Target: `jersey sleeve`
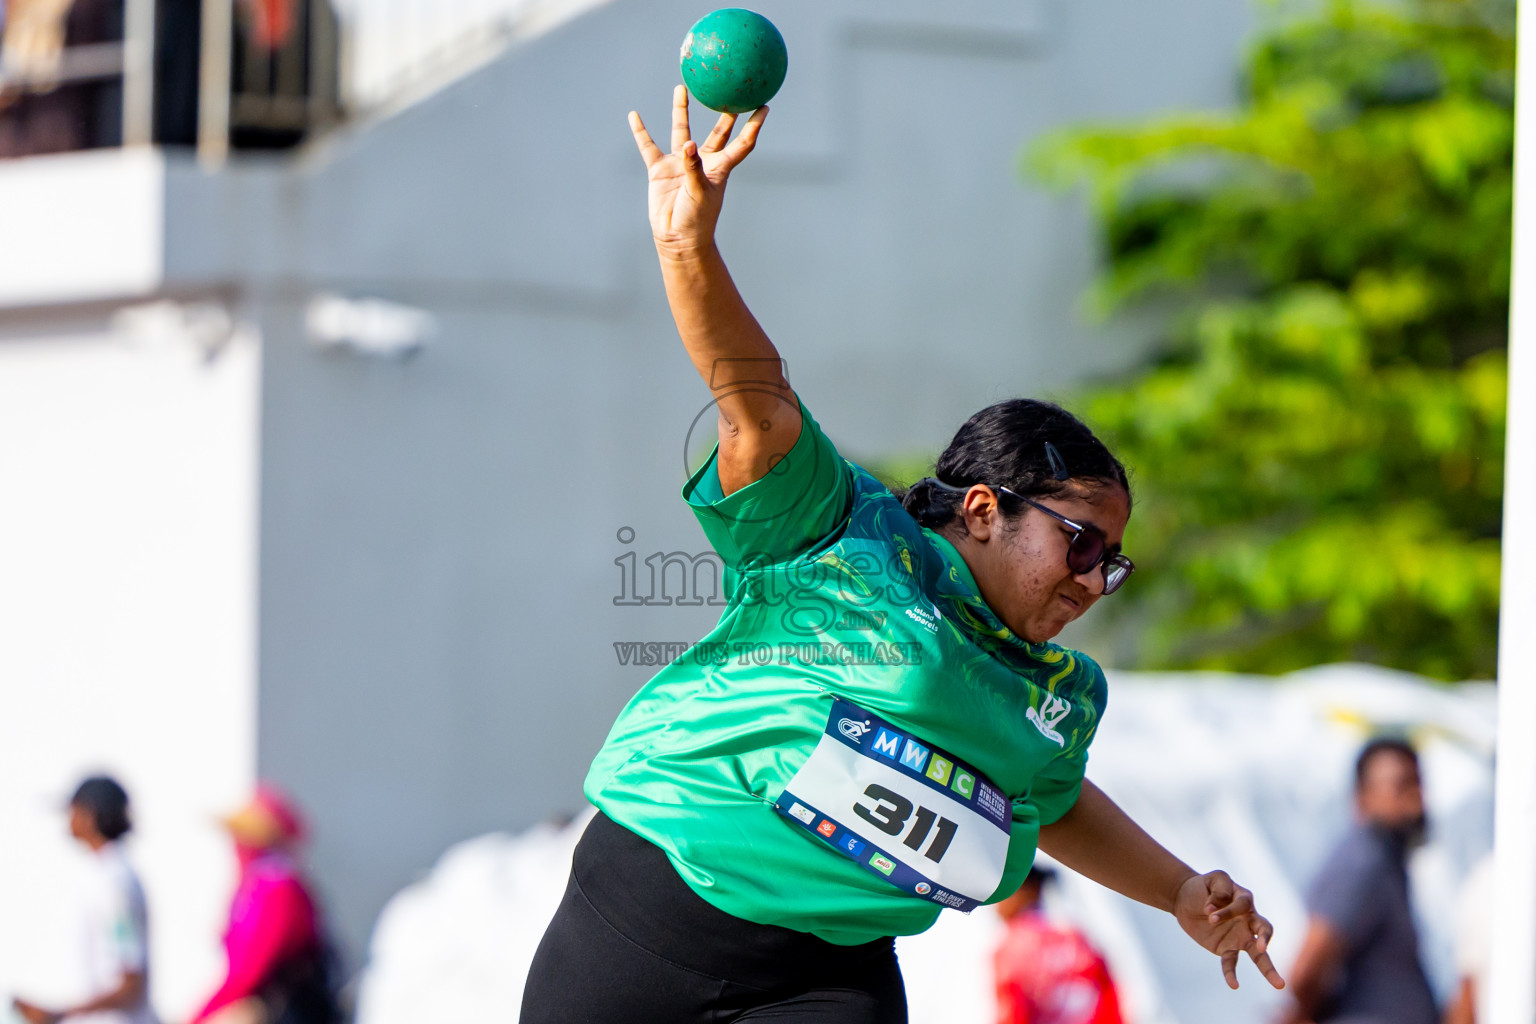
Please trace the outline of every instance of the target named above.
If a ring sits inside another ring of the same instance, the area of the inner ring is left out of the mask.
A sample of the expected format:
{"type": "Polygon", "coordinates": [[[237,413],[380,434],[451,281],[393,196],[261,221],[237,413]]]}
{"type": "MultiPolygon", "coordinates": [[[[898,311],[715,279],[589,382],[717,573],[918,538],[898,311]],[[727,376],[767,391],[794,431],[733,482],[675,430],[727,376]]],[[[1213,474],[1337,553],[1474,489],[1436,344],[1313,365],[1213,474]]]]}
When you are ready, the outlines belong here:
{"type": "Polygon", "coordinates": [[[111,912],[111,946],[119,971],[125,975],[146,972],[148,959],[147,924],[146,908],[142,893],[130,879],[125,879],[113,889],[111,912]]]}
{"type": "Polygon", "coordinates": [[[1053,824],[1062,818],[1075,804],[1080,794],[1085,774],[1088,752],[1084,749],[1077,753],[1055,758],[1036,776],[1027,801],[1037,809],[1041,826],[1053,824]]]}
{"type": "Polygon", "coordinates": [[[1062,690],[1073,709],[1063,730],[1063,750],[1035,778],[1027,800],[1037,808],[1040,826],[1054,824],[1074,806],[1081,792],[1086,770],[1089,749],[1107,706],[1108,685],[1103,670],[1094,660],[1078,652],[1064,652],[1072,661],[1070,682],[1064,682],[1062,690]]]}
{"type": "Polygon", "coordinates": [[[718,444],[706,462],[685,485],[683,493],[716,553],[731,569],[784,561],[800,554],[831,533],[848,517],[853,491],[852,472],[801,403],[802,430],[794,446],[763,478],[724,496],[718,473],[718,444]]]}

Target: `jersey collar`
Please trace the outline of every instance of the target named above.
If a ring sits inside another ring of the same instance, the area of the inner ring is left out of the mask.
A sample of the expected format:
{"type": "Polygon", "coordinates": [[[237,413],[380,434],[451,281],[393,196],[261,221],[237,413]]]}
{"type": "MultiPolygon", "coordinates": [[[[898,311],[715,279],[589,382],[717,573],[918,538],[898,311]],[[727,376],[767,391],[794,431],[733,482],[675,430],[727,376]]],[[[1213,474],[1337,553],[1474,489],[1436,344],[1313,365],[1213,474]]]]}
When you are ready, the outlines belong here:
{"type": "Polygon", "coordinates": [[[974,597],[980,601],[979,589],[968,566],[958,551],[948,539],[925,526],[923,531],[948,564],[948,571],[940,574],[938,590],[950,596],[974,597]]]}
{"type": "Polygon", "coordinates": [[[975,630],[987,636],[1035,655],[1044,645],[1034,644],[1019,636],[1003,623],[982,597],[977,584],[963,557],[949,540],[933,530],[924,527],[923,531],[945,563],[938,576],[934,589],[940,594],[953,600],[961,606],[962,613],[959,617],[975,630]]]}

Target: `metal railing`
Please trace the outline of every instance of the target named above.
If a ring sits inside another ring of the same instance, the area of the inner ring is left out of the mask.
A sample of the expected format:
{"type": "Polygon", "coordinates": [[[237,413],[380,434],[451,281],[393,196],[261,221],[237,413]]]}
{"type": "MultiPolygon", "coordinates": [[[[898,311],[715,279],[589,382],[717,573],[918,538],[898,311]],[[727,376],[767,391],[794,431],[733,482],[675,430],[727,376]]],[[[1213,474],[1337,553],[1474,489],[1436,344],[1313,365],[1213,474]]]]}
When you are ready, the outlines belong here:
{"type": "MultiPolygon", "coordinates": [[[[301,15],[285,38],[267,46],[235,18],[235,0],[200,0],[200,43],[196,54],[169,54],[170,59],[195,60],[196,108],[195,142],[199,159],[209,166],[221,163],[232,147],[289,145],[333,124],[340,117],[337,25],[328,0],[294,0],[301,15]]],[[[0,62],[0,91],[37,92],[116,81],[122,83],[121,142],[128,147],[166,141],[166,127],[156,125],[156,39],[161,27],[156,25],[156,0],[123,0],[122,40],[66,46],[55,57],[21,66],[0,62]]]]}
{"type": "Polygon", "coordinates": [[[13,67],[0,60],[0,90],[61,87],[118,79],[123,82],[122,121],[122,141],[126,146],[150,143],[153,129],[153,76],[155,16],[155,0],[124,0],[124,39],[119,42],[103,42],[67,47],[60,51],[56,62],[48,67],[13,67]]]}
{"type": "MultiPolygon", "coordinates": [[[[329,128],[341,119],[343,110],[366,114],[398,106],[488,60],[514,40],[534,35],[609,0],[336,0],[345,19],[339,21],[328,0],[293,0],[298,12],[291,36],[275,47],[264,47],[254,37],[235,0],[194,0],[199,20],[197,54],[172,55],[197,62],[185,78],[196,91],[196,122],[172,142],[195,142],[198,158],[206,167],[222,164],[232,149],[290,144],[329,128]]],[[[165,27],[156,25],[156,0],[124,0],[122,41],[70,46],[45,70],[0,67],[0,90],[77,85],[118,80],[122,83],[122,143],[128,146],[166,141],[164,126],[157,126],[157,73],[156,38],[166,39],[165,27]]]]}
{"type": "Polygon", "coordinates": [[[289,39],[275,48],[266,48],[249,33],[236,32],[233,0],[201,0],[201,43],[199,67],[197,145],[198,159],[206,166],[218,166],[245,134],[264,134],[275,144],[288,137],[296,141],[329,127],[340,118],[337,23],[327,0],[298,0],[302,16],[289,39]]]}

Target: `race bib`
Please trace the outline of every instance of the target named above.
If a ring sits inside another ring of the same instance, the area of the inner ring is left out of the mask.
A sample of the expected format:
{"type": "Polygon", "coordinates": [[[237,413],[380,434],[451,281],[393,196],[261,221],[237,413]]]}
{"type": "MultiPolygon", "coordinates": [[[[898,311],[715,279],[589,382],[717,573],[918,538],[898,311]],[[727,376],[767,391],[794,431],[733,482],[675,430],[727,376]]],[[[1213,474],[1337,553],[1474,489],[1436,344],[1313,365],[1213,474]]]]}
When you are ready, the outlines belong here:
{"type": "Polygon", "coordinates": [[[825,730],[810,758],[791,780],[775,804],[777,812],[904,891],[962,911],[971,910],[993,894],[1001,884],[1010,838],[1011,803],[1002,791],[972,767],[849,702],[836,699],[825,730]]]}

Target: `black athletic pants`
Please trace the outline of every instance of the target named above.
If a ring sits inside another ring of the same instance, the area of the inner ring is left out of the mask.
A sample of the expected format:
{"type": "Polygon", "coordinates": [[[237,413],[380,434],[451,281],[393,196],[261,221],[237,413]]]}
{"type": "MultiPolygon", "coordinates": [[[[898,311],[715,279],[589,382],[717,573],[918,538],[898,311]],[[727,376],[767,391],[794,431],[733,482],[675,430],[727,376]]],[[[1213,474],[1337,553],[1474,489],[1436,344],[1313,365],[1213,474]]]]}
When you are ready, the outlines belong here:
{"type": "Polygon", "coordinates": [[[905,996],[892,938],[853,947],[834,945],[809,934],[741,920],[706,903],[680,878],[662,850],[598,813],[576,847],[571,877],[564,898],[535,955],[523,997],[520,1024],[719,1024],[766,1021],[812,1024],[906,1024],[905,996]]]}

